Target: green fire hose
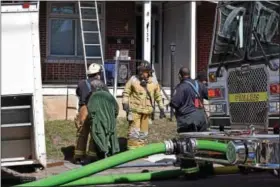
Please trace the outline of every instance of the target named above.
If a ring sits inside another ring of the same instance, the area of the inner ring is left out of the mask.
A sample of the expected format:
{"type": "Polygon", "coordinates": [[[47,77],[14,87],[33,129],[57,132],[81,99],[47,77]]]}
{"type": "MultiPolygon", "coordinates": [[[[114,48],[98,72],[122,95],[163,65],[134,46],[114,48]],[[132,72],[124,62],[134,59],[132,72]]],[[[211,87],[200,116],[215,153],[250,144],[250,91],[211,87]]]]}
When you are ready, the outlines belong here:
{"type": "Polygon", "coordinates": [[[51,176],[41,180],[23,184],[17,186],[29,186],[27,187],[36,186],[57,186],[71,182],[81,178],[86,177],[116,166],[122,164],[144,157],[149,156],[154,154],[165,153],[166,149],[164,143],[154,143],[156,144],[151,144],[140,148],[124,152],[93,163],[80,168],[75,169],[53,176],[51,176]]]}
{"type": "MultiPolygon", "coordinates": [[[[61,186],[80,186],[97,185],[114,184],[140,182],[150,181],[163,179],[165,180],[167,179],[176,178],[182,175],[185,175],[185,172],[180,169],[175,169],[173,170],[158,171],[152,172],[142,173],[120,174],[107,175],[90,177],[83,178],[66,184],[61,186]]],[[[225,167],[216,167],[213,172],[215,176],[216,175],[233,174],[240,172],[237,166],[227,166],[225,167]]]]}
{"type": "Polygon", "coordinates": [[[197,140],[197,149],[202,150],[216,151],[226,153],[227,148],[227,144],[223,143],[215,142],[207,140],[197,140]]]}
{"type": "MultiPolygon", "coordinates": [[[[89,176],[125,163],[148,156],[152,155],[166,152],[166,147],[164,143],[154,143],[156,144],[151,144],[143,147],[128,151],[109,157],[80,168],[75,169],[53,176],[51,176],[41,180],[19,185],[17,186],[30,186],[28,187],[35,186],[58,186],[89,176]]],[[[226,144],[218,143],[205,140],[197,140],[197,149],[204,149],[223,152],[225,151],[226,144]]]]}

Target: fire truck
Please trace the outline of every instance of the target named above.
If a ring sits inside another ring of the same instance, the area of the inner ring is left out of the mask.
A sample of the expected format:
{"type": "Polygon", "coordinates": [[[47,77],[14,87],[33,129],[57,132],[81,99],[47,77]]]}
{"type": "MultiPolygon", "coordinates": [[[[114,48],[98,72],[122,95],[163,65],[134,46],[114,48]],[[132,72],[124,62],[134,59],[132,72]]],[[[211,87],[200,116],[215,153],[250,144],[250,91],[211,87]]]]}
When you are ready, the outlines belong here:
{"type": "Polygon", "coordinates": [[[218,2],[215,18],[214,28],[208,68],[208,86],[209,104],[207,109],[210,114],[209,118],[212,128],[245,128],[252,126],[256,129],[267,132],[278,126],[280,116],[279,103],[280,85],[279,80],[280,36],[280,32],[279,28],[280,24],[280,2],[264,1],[255,1],[253,2],[241,1],[218,2]]]}
{"type": "Polygon", "coordinates": [[[1,74],[1,167],[26,166],[30,166],[38,168],[45,168],[47,163],[46,154],[45,135],[42,92],[41,73],[40,48],[39,37],[39,1],[27,2],[1,1],[1,31],[2,35],[1,74]]]}

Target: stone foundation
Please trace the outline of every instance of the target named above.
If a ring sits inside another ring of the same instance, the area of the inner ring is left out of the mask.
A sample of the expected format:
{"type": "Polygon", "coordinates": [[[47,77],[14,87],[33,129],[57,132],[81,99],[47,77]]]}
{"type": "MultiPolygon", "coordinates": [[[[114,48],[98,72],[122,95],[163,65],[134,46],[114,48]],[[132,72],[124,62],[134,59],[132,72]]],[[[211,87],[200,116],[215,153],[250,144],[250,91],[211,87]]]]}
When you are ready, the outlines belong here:
{"type": "MultiPolygon", "coordinates": [[[[44,112],[44,116],[45,120],[73,120],[75,117],[77,112],[77,108],[78,98],[74,95],[69,95],[68,98],[68,103],[67,100],[67,96],[63,95],[58,95],[60,96],[43,96],[44,112]]],[[[121,97],[119,97],[118,99],[117,97],[118,103],[120,108],[118,117],[125,117],[126,115],[124,111],[122,109],[121,101],[121,97]]]]}

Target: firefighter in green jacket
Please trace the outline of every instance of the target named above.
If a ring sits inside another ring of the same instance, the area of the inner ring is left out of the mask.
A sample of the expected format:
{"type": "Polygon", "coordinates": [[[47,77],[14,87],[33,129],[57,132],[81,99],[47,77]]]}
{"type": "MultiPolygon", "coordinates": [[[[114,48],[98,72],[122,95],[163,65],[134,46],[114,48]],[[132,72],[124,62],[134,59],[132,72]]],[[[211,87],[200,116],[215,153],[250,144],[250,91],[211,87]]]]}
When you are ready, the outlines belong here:
{"type": "Polygon", "coordinates": [[[155,100],[159,106],[160,112],[160,119],[165,117],[164,111],[164,107],[162,99],[160,87],[158,83],[152,80],[152,69],[148,62],[143,62],[138,68],[139,75],[135,76],[132,76],[128,81],[125,86],[123,93],[123,109],[126,111],[129,123],[128,141],[127,145],[129,149],[133,149],[144,146],[148,135],[148,129],[149,119],[154,117],[153,115],[155,108],[153,104],[155,100]]]}

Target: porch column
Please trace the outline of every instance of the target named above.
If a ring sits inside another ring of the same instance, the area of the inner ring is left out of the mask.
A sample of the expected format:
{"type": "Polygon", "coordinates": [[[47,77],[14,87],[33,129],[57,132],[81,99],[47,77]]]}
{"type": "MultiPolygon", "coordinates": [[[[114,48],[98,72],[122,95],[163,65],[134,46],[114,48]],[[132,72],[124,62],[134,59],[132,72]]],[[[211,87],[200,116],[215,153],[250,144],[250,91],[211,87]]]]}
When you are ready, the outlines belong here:
{"type": "Polygon", "coordinates": [[[151,1],[145,1],[144,4],[144,9],[143,13],[144,27],[143,25],[144,31],[143,29],[144,33],[144,58],[142,58],[150,63],[151,63],[151,1]]]}
{"type": "MultiPolygon", "coordinates": [[[[152,11],[151,6],[152,8],[152,2],[150,1],[145,1],[144,4],[144,9],[143,13],[144,21],[144,27],[143,25],[144,31],[144,60],[149,61],[147,62],[152,63],[151,60],[151,34],[152,20],[151,22],[152,11]]],[[[154,64],[152,64],[152,69],[154,70],[153,77],[154,78],[152,78],[154,82],[157,82],[157,78],[154,66],[154,64]]]]}
{"type": "Polygon", "coordinates": [[[197,38],[196,33],[196,3],[197,2],[193,1],[191,3],[191,62],[190,66],[191,74],[191,78],[195,79],[196,77],[196,63],[197,65],[196,58],[196,36],[197,38]]]}

